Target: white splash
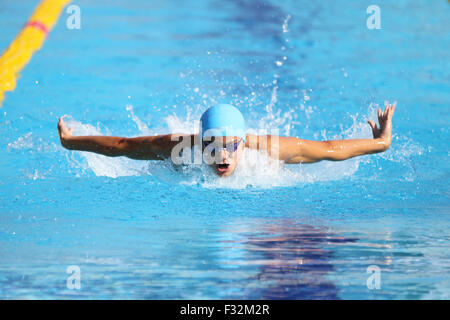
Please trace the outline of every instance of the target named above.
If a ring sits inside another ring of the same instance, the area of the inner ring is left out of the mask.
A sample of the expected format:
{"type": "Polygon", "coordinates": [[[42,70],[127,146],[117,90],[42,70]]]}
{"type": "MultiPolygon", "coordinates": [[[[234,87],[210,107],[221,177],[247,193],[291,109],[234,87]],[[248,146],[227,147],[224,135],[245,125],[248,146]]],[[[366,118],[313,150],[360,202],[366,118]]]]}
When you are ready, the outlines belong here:
{"type": "MultiPolygon", "coordinates": [[[[89,152],[79,152],[77,151],[70,154],[69,161],[72,167],[80,167],[84,170],[92,170],[96,176],[105,176],[113,178],[124,176],[138,175],[147,174],[146,170],[148,166],[146,162],[129,159],[125,157],[109,157],[89,152]],[[79,160],[79,155],[81,155],[82,160],[79,160]]],[[[102,135],[100,129],[88,124],[83,124],[74,120],[69,118],[67,122],[67,126],[72,127],[74,135],[102,135]]],[[[140,129],[145,127],[140,126],[140,129]]]]}
{"type": "Polygon", "coordinates": [[[289,32],[288,25],[289,21],[291,18],[291,17],[289,14],[284,21],[283,25],[282,26],[283,33],[285,33],[289,32]]]}
{"type": "MultiPolygon", "coordinates": [[[[358,170],[360,163],[368,163],[373,160],[367,157],[359,157],[337,162],[324,161],[313,164],[285,164],[255,150],[246,149],[240,162],[232,176],[225,178],[220,178],[206,165],[185,165],[177,167],[173,166],[170,160],[164,161],[137,161],[123,157],[111,158],[87,152],[72,152],[69,159],[72,166],[80,168],[84,171],[91,171],[98,176],[105,176],[114,178],[122,176],[151,175],[159,181],[173,184],[177,183],[185,185],[199,185],[206,188],[234,188],[239,189],[248,187],[269,188],[277,186],[288,186],[321,181],[338,180],[351,176],[358,170]]],[[[289,135],[293,116],[299,110],[289,110],[283,113],[279,110],[274,113],[274,107],[277,101],[276,94],[277,90],[274,86],[270,103],[266,107],[267,115],[256,122],[259,127],[257,132],[265,130],[270,132],[271,128],[281,128],[281,135],[289,135]]],[[[376,118],[377,105],[370,105],[366,114],[362,116],[358,114],[351,116],[353,120],[352,126],[337,136],[327,137],[326,129],[322,131],[322,138],[334,139],[371,138],[371,131],[366,122],[367,118],[376,118]]],[[[192,133],[198,132],[198,118],[189,111],[185,119],[181,118],[174,114],[164,118],[169,132],[192,133]]],[[[383,158],[390,161],[406,161],[410,154],[420,152],[421,148],[407,139],[405,144],[394,152],[383,154],[383,158]]],[[[88,124],[83,124],[72,119],[67,122],[69,126],[73,127],[75,135],[102,135],[100,129],[88,124]]],[[[134,114],[131,106],[126,106],[139,130],[138,135],[151,135],[156,134],[134,114]]],[[[194,148],[194,152],[200,152],[199,148],[194,148]]]]}
{"type": "Polygon", "coordinates": [[[32,132],[26,134],[22,137],[19,137],[17,140],[12,143],[8,143],[8,151],[15,150],[29,149],[33,148],[33,136],[32,132]]]}

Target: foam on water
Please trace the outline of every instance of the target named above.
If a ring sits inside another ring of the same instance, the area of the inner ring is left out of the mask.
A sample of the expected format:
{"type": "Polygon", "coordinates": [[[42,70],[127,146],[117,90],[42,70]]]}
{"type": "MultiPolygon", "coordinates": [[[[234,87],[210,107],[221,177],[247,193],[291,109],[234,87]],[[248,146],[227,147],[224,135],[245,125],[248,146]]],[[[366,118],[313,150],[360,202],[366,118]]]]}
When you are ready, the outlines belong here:
{"type": "MultiPolygon", "coordinates": [[[[368,164],[372,161],[370,157],[358,157],[338,162],[324,161],[312,164],[285,165],[281,162],[270,158],[267,154],[254,150],[246,149],[240,162],[233,175],[227,178],[218,178],[207,165],[185,165],[178,167],[173,166],[170,160],[164,161],[137,161],[123,157],[111,158],[88,152],[72,152],[68,158],[71,166],[81,168],[83,173],[91,171],[98,176],[104,176],[115,178],[122,176],[145,175],[153,175],[157,180],[169,183],[178,183],[188,185],[199,185],[209,188],[236,188],[255,187],[268,188],[276,186],[290,186],[302,183],[311,183],[319,181],[337,180],[352,176],[358,169],[361,163],[368,164]]],[[[321,134],[324,139],[338,139],[371,138],[370,129],[366,122],[367,118],[376,118],[376,111],[379,105],[372,104],[368,107],[367,114],[362,116],[358,114],[352,115],[353,123],[349,129],[343,131],[338,135],[327,137],[327,133],[324,129],[321,134]]],[[[293,110],[284,113],[274,112],[273,107],[276,102],[276,88],[272,100],[266,108],[267,115],[260,118],[259,127],[254,132],[269,131],[277,126],[281,127],[282,134],[289,134],[293,110]]],[[[399,140],[397,136],[395,151],[390,150],[380,156],[389,161],[402,162],[407,164],[411,155],[420,153],[421,147],[405,137],[399,140]]],[[[195,133],[197,128],[197,120],[189,112],[185,119],[181,118],[174,114],[167,116],[164,120],[169,132],[195,133]]],[[[102,135],[101,129],[88,124],[83,124],[70,118],[66,123],[73,128],[75,135],[102,135]]],[[[132,106],[127,106],[130,117],[137,126],[139,131],[136,135],[150,135],[157,134],[134,114],[132,106]]],[[[199,153],[200,149],[194,148],[194,152],[199,153]]],[[[26,137],[17,143],[27,141],[26,137]]]]}
{"type": "MultiPolygon", "coordinates": [[[[96,176],[105,176],[115,178],[122,176],[128,176],[145,174],[148,165],[143,161],[137,161],[123,157],[105,157],[105,156],[89,152],[80,152],[72,152],[68,159],[70,163],[73,167],[80,167],[84,170],[92,170],[96,176]]],[[[73,128],[74,135],[102,135],[100,129],[88,124],[83,124],[73,119],[69,118],[67,125],[73,128]]],[[[146,126],[141,126],[137,123],[140,130],[146,132],[146,126]]]]}

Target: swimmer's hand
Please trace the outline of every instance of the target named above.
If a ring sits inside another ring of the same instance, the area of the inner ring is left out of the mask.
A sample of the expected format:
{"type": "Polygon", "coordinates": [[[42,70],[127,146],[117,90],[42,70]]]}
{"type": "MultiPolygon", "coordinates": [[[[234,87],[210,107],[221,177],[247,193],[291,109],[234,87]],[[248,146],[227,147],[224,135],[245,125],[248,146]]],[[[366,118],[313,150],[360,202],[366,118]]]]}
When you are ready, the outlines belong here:
{"type": "Polygon", "coordinates": [[[368,121],[369,125],[371,126],[374,139],[380,139],[385,143],[386,149],[390,146],[392,138],[392,118],[394,114],[396,106],[396,103],[389,105],[386,101],[385,105],[385,109],[382,114],[381,109],[378,109],[378,113],[379,129],[375,122],[371,120],[368,121]]]}
{"type": "Polygon", "coordinates": [[[73,129],[67,127],[62,117],[59,119],[58,126],[58,132],[60,139],[62,145],[67,148],[67,141],[72,137],[73,129]]]}

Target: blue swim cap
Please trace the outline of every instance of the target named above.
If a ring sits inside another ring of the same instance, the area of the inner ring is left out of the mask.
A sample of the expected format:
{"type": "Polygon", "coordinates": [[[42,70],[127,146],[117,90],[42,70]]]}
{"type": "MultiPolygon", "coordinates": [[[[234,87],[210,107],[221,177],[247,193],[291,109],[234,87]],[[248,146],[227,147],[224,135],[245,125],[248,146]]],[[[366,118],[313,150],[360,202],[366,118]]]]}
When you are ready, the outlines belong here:
{"type": "Polygon", "coordinates": [[[235,136],[240,137],[246,142],[246,127],[244,118],[241,112],[234,106],[227,104],[218,104],[218,105],[211,107],[204,112],[200,119],[201,129],[201,137],[222,136],[235,136]]]}

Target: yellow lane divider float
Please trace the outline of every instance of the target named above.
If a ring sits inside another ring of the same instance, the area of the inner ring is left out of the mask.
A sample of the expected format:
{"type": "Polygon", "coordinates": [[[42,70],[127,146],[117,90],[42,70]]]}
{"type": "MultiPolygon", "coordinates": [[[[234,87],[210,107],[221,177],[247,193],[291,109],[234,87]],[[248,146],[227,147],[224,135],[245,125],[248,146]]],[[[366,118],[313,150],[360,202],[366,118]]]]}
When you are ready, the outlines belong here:
{"type": "Polygon", "coordinates": [[[71,0],[43,0],[37,7],[30,18],[21,31],[0,58],[0,108],[6,91],[13,91],[16,86],[17,78],[20,72],[30,60],[35,51],[40,49],[47,35],[55,24],[62,10],[71,0]]]}

